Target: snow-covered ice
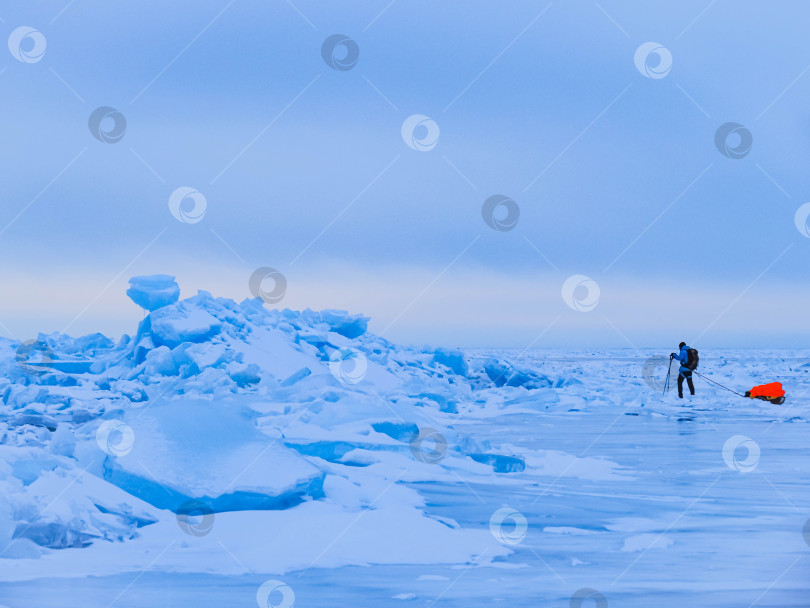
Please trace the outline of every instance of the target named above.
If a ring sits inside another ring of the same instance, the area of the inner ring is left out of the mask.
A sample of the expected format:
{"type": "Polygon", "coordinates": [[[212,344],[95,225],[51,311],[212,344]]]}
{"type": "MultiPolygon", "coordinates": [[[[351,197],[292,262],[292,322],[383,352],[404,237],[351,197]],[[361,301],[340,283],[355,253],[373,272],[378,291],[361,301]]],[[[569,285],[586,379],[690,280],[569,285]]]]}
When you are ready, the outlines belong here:
{"type": "Polygon", "coordinates": [[[660,391],[663,370],[652,351],[510,351],[419,348],[396,345],[368,331],[369,318],[341,311],[271,310],[255,299],[238,303],[203,292],[181,301],[172,276],[134,277],[128,295],[149,312],[133,334],[114,341],[99,334],[75,338],[60,334],[39,335],[36,350],[0,339],[0,605],[26,606],[88,606],[179,605],[252,605],[266,580],[289,587],[297,604],[387,606],[395,600],[419,606],[567,605],[580,589],[594,589],[615,606],[810,605],[810,548],[808,466],[804,454],[809,410],[803,395],[810,388],[808,352],[701,350],[701,370],[716,381],[743,390],[763,381],[782,381],[789,395],[784,406],[743,399],[697,380],[698,395],[681,400],[660,391]],[[25,362],[33,352],[49,354],[36,365],[25,362]],[[154,591],[169,586],[174,600],[154,591]]]}

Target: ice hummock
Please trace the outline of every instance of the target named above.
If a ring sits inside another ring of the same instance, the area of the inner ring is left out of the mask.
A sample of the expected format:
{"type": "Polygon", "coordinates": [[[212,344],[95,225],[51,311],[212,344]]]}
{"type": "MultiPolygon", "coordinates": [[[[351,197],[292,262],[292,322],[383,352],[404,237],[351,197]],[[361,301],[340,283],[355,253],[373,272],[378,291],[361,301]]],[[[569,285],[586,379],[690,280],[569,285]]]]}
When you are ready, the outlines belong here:
{"type": "MultiPolygon", "coordinates": [[[[312,546],[273,563],[282,568],[299,566],[318,553],[316,539],[367,510],[370,529],[386,551],[350,549],[327,560],[330,564],[389,562],[415,563],[423,558],[404,546],[393,548],[402,522],[410,522],[414,542],[436,547],[429,559],[461,564],[486,546],[491,560],[508,552],[489,535],[428,516],[419,492],[400,483],[458,478],[458,471],[487,478],[517,474],[532,466],[521,456],[453,429],[461,414],[483,416],[489,408],[524,410],[553,407],[559,400],[553,387],[569,382],[493,357],[471,357],[463,351],[398,346],[368,331],[368,317],[339,310],[268,310],[258,298],[238,303],[203,291],[182,301],[174,278],[165,274],[132,278],[128,295],[148,312],[133,336],[124,335],[117,343],[98,333],[76,339],[63,334],[40,335],[37,340],[58,361],[81,361],[81,365],[28,369],[16,360],[17,342],[0,339],[0,489],[0,559],[19,558],[17,566],[3,570],[16,577],[38,570],[25,559],[53,559],[67,569],[80,567],[52,553],[56,549],[102,555],[109,571],[132,566],[131,558],[102,548],[110,543],[152,547],[187,503],[197,501],[235,529],[259,512],[274,512],[276,525],[302,524],[306,512],[324,520],[314,528],[312,546]],[[439,437],[440,451],[423,451],[422,436],[439,437]],[[376,497],[393,484],[395,501],[376,497]]],[[[180,569],[198,567],[182,556],[180,569]]]]}

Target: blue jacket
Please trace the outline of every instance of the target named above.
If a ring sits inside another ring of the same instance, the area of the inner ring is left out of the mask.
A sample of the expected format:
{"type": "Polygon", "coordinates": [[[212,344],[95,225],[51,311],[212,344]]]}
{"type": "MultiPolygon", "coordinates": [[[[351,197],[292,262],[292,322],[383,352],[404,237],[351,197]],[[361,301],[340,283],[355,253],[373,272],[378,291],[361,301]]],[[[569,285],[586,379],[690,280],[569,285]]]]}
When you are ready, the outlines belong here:
{"type": "Polygon", "coordinates": [[[679,354],[673,353],[672,354],[681,364],[678,372],[692,371],[685,367],[688,360],[688,351],[691,347],[685,344],[680,350],[679,354]]]}

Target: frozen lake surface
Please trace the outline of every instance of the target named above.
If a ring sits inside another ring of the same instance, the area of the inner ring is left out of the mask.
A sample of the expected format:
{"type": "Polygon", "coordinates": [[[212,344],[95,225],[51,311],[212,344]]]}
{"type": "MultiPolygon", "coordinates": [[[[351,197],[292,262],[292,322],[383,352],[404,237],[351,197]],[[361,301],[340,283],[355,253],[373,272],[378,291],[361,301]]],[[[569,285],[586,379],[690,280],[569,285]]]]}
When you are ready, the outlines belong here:
{"type": "MultiPolygon", "coordinates": [[[[454,520],[463,528],[489,530],[492,513],[505,506],[526,517],[526,535],[505,523],[511,554],[484,565],[486,547],[469,563],[449,565],[372,565],[290,571],[277,576],[295,590],[295,605],[434,606],[568,606],[573,593],[582,588],[597,590],[612,606],[810,606],[810,547],[802,532],[810,514],[810,469],[806,455],[808,405],[802,394],[810,388],[805,353],[736,352],[731,356],[702,352],[703,370],[717,380],[740,389],[760,381],[781,380],[788,390],[789,400],[781,406],[742,399],[697,380],[697,396],[680,401],[673,392],[662,398],[639,378],[648,353],[624,351],[588,353],[534,352],[522,359],[546,372],[560,373],[583,382],[559,389],[560,402],[541,412],[469,417],[458,415],[453,424],[455,432],[489,442],[500,451],[530,460],[556,454],[564,463],[547,462],[548,474],[517,472],[493,474],[492,482],[464,478],[408,483],[424,497],[428,514],[454,520]],[[738,471],[724,461],[723,446],[733,436],[749,437],[760,449],[758,461],[750,461],[745,447],[737,449],[738,471]],[[619,465],[610,474],[585,469],[600,459],[619,465]],[[565,455],[597,459],[583,464],[565,463],[565,455]]],[[[165,572],[158,560],[145,571],[66,579],[50,576],[0,584],[1,601],[10,607],[69,606],[252,606],[256,600],[256,589],[269,577],[246,572],[230,575],[165,572]]],[[[224,547],[217,559],[238,566],[239,558],[224,547]]],[[[344,534],[363,527],[362,516],[344,534]]],[[[268,546],[267,551],[284,551],[284,547],[268,546]]],[[[594,598],[582,605],[600,605],[594,598]]]]}

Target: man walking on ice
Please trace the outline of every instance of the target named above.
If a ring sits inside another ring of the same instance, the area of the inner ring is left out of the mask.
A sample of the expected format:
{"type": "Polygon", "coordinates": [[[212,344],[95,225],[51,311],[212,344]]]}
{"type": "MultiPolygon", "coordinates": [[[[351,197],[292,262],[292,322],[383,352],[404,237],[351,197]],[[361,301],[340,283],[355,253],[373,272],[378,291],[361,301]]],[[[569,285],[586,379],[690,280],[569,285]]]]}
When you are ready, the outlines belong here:
{"type": "Polygon", "coordinates": [[[695,395],[695,391],[692,378],[692,372],[696,369],[698,362],[698,351],[687,346],[685,342],[679,343],[679,354],[671,353],[670,360],[677,359],[680,363],[679,373],[677,385],[679,398],[683,398],[683,382],[685,378],[691,395],[695,395]]]}

